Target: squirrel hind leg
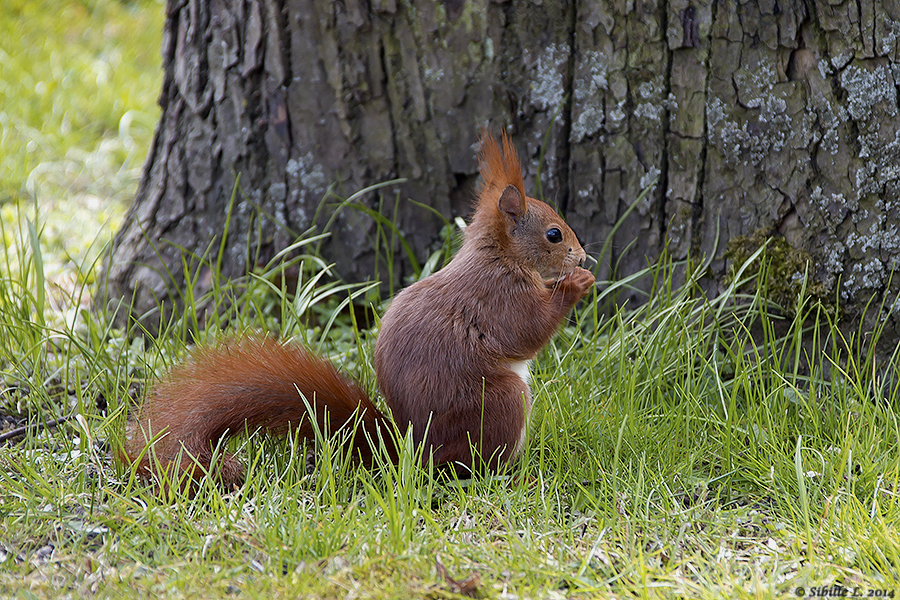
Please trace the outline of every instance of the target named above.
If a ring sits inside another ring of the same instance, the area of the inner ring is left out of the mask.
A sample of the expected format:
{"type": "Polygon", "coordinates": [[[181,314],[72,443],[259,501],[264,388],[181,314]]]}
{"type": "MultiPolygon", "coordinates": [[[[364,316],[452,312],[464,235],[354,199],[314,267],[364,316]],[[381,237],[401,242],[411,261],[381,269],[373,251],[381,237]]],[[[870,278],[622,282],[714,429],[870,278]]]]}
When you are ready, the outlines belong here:
{"type": "Polygon", "coordinates": [[[222,435],[211,435],[204,431],[198,431],[188,434],[184,423],[176,423],[159,418],[153,411],[155,404],[144,405],[141,412],[126,421],[124,445],[117,452],[119,460],[124,464],[134,465],[136,474],[142,481],[159,487],[161,491],[176,485],[191,496],[198,489],[202,477],[209,475],[225,489],[231,489],[242,484],[244,480],[244,467],[237,458],[222,448],[214,452],[212,439],[224,438],[222,435]]]}
{"type": "Polygon", "coordinates": [[[189,482],[192,488],[198,487],[201,479],[205,476],[209,476],[226,490],[230,490],[241,486],[244,481],[244,468],[240,461],[232,454],[223,452],[219,454],[213,463],[213,455],[210,450],[206,449],[196,453],[182,454],[181,463],[181,472],[179,476],[180,480],[189,482]]]}
{"type": "Polygon", "coordinates": [[[196,492],[203,477],[208,475],[212,477],[226,489],[231,489],[242,484],[244,480],[244,467],[235,456],[226,452],[219,452],[213,462],[213,450],[201,442],[179,441],[164,435],[149,444],[136,422],[129,422],[126,429],[127,438],[124,447],[118,452],[120,461],[124,464],[133,464],[138,477],[145,482],[159,486],[161,493],[175,484],[191,497],[196,492]]]}
{"type": "Polygon", "coordinates": [[[451,463],[463,464],[474,472],[502,472],[515,460],[525,444],[526,416],[531,404],[530,391],[527,383],[518,371],[506,368],[499,368],[486,374],[477,387],[477,402],[468,406],[466,411],[455,411],[435,420],[429,430],[428,443],[434,450],[434,464],[451,463]]]}
{"type": "Polygon", "coordinates": [[[220,454],[213,463],[211,451],[185,452],[173,462],[159,462],[145,455],[137,466],[137,473],[145,481],[159,487],[161,493],[166,493],[173,485],[192,498],[199,489],[202,478],[208,476],[224,489],[229,491],[243,484],[244,478],[244,467],[236,457],[227,453],[220,454]]]}

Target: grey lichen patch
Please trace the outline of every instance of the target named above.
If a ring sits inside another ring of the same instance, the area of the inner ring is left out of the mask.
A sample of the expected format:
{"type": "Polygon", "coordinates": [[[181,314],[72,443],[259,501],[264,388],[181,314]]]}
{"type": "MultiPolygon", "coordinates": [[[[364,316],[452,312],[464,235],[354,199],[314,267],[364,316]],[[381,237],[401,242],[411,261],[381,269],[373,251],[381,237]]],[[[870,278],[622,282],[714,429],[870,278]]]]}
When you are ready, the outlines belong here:
{"type": "Polygon", "coordinates": [[[892,197],[900,193],[900,129],[897,124],[898,108],[898,97],[893,71],[889,64],[876,61],[861,61],[847,66],[841,74],[839,80],[847,95],[847,110],[857,129],[858,160],[851,165],[849,174],[854,184],[857,198],[861,200],[869,196],[880,197],[892,197]]]}
{"type": "Polygon", "coordinates": [[[851,268],[849,274],[843,282],[841,289],[841,298],[845,301],[852,299],[859,293],[865,291],[870,292],[882,288],[885,280],[885,267],[881,260],[874,258],[860,263],[854,263],[851,268]]]}
{"type": "MultiPolygon", "coordinates": [[[[853,217],[843,222],[837,232],[832,234],[833,242],[824,249],[822,269],[829,278],[828,282],[832,287],[837,275],[841,277],[840,295],[843,302],[864,300],[873,294],[886,289],[892,272],[900,268],[900,230],[897,223],[895,201],[886,202],[880,199],[864,208],[857,208],[853,202],[848,202],[853,217]],[[843,240],[839,239],[843,231],[843,240]]],[[[831,208],[835,203],[826,194],[814,195],[816,199],[831,208]]]]}
{"type": "Polygon", "coordinates": [[[775,303],[789,316],[795,316],[801,293],[805,293],[807,298],[818,303],[830,313],[834,315],[837,309],[833,300],[832,288],[817,276],[815,263],[808,252],[792,247],[782,236],[775,234],[769,229],[760,229],[748,236],[737,236],[729,240],[725,255],[728,265],[725,282],[730,285],[738,271],[759,248],[766,245],[762,254],[744,275],[751,274],[755,271],[757,276],[751,284],[761,291],[768,300],[775,303]]]}
{"type": "Polygon", "coordinates": [[[885,139],[892,128],[892,124],[884,123],[881,131],[860,134],[858,138],[859,150],[859,157],[866,160],[855,170],[854,176],[857,194],[860,199],[868,195],[880,196],[896,196],[900,191],[900,130],[896,131],[891,138],[885,139]]]}
{"type": "Polygon", "coordinates": [[[844,67],[852,60],[853,56],[852,52],[847,51],[834,56],[831,59],[831,63],[835,69],[841,70],[844,67]]]}
{"type": "Polygon", "coordinates": [[[423,69],[423,83],[428,87],[436,87],[443,78],[444,76],[444,70],[439,67],[435,67],[425,66],[423,69]]]}
{"type": "Polygon", "coordinates": [[[880,45],[879,49],[882,56],[889,56],[895,49],[895,47],[900,39],[900,22],[886,17],[881,22],[883,30],[883,35],[880,41],[880,45]]]}
{"type": "Polygon", "coordinates": [[[738,93],[738,101],[747,108],[758,108],[762,105],[764,96],[768,95],[777,79],[773,64],[768,61],[760,61],[752,68],[740,68],[733,76],[734,86],[738,93]]]}
{"type": "Polygon", "coordinates": [[[597,191],[593,184],[588,183],[588,184],[584,186],[577,189],[575,193],[577,198],[581,200],[586,200],[593,197],[596,197],[597,191]]]}
{"type": "Polygon", "coordinates": [[[635,108],[634,113],[635,117],[655,122],[661,122],[663,107],[658,104],[647,102],[638,104],[635,108]]]}
{"type": "Polygon", "coordinates": [[[576,71],[573,83],[573,119],[570,140],[574,143],[578,143],[600,131],[604,122],[603,95],[608,88],[608,74],[609,60],[602,52],[591,50],[584,53],[576,66],[576,71]]]}
{"type": "Polygon", "coordinates": [[[329,182],[321,165],[316,162],[315,157],[312,152],[308,152],[304,155],[296,158],[289,159],[285,168],[286,172],[289,177],[299,181],[301,188],[305,190],[313,197],[322,195],[327,188],[329,182]]]}
{"type": "Polygon", "coordinates": [[[653,187],[646,196],[645,203],[649,203],[651,200],[656,188],[661,172],[655,165],[651,165],[646,173],[644,173],[641,177],[639,185],[642,190],[646,189],[652,185],[653,187]]]}
{"type": "Polygon", "coordinates": [[[535,62],[534,77],[531,83],[531,99],[536,108],[543,110],[551,110],[562,104],[565,93],[565,87],[563,83],[563,76],[565,64],[568,60],[568,47],[553,43],[547,46],[538,56],[535,62]]]}
{"type": "Polygon", "coordinates": [[[900,236],[895,222],[888,222],[884,214],[879,214],[870,224],[868,230],[862,233],[852,232],[846,236],[846,243],[848,248],[857,248],[860,256],[870,251],[877,251],[886,260],[900,254],[900,236]]]}
{"type": "Polygon", "coordinates": [[[664,109],[667,103],[667,96],[664,89],[664,83],[661,76],[656,76],[648,81],[644,81],[637,85],[636,92],[636,105],[633,112],[634,117],[648,121],[654,125],[661,123],[664,109]]]}
{"type": "Polygon", "coordinates": [[[236,213],[242,215],[250,215],[257,207],[262,206],[265,199],[262,190],[257,188],[252,188],[245,195],[238,195],[239,200],[235,208],[236,213]]]}
{"type": "Polygon", "coordinates": [[[833,156],[837,154],[839,150],[839,136],[836,129],[832,128],[826,130],[824,134],[821,135],[820,142],[820,147],[823,151],[828,153],[833,156]]]}
{"type": "MultiPolygon", "coordinates": [[[[666,99],[666,107],[672,114],[678,110],[679,106],[677,99],[674,93],[670,92],[666,99]]],[[[674,114],[672,118],[674,119],[674,114]]]]}
{"type": "Polygon", "coordinates": [[[489,37],[485,37],[483,44],[483,54],[487,62],[493,61],[494,57],[494,46],[493,39],[489,37]]]}
{"type": "Polygon", "coordinates": [[[856,214],[860,204],[856,198],[849,200],[842,194],[834,192],[824,192],[821,186],[816,186],[812,191],[810,195],[810,199],[814,208],[816,209],[815,214],[821,216],[827,229],[831,233],[835,233],[838,226],[844,222],[850,214],[856,214]]]}
{"type": "Polygon", "coordinates": [[[834,242],[826,246],[823,253],[823,258],[820,264],[819,276],[825,286],[829,289],[834,289],[837,282],[837,277],[843,273],[844,269],[844,262],[846,254],[846,248],[844,244],[836,239],[834,242]]]}
{"type": "Polygon", "coordinates": [[[663,84],[660,77],[658,77],[653,80],[640,83],[637,87],[637,93],[639,99],[646,100],[652,100],[659,96],[662,90],[663,84]]]}
{"type": "Polygon", "coordinates": [[[882,64],[870,69],[852,65],[846,67],[840,75],[840,83],[847,92],[848,96],[848,110],[854,119],[865,122],[871,120],[873,107],[880,106],[889,116],[897,116],[897,91],[888,65],[882,64]]]}
{"type": "Polygon", "coordinates": [[[755,114],[750,113],[742,123],[731,118],[731,112],[727,104],[718,97],[711,96],[707,103],[707,118],[709,134],[709,140],[720,153],[728,166],[734,168],[746,165],[760,166],[772,153],[778,153],[788,147],[795,148],[801,146],[811,138],[810,117],[807,113],[796,115],[789,114],[785,100],[774,93],[760,96],[758,102],[754,99],[755,114]]]}
{"type": "Polygon", "coordinates": [[[626,100],[622,99],[609,110],[608,119],[611,131],[620,129],[627,116],[625,109],[626,104],[626,100]]]}
{"type": "MultiPolygon", "coordinates": [[[[849,121],[849,114],[843,106],[829,100],[821,93],[814,93],[810,99],[810,103],[821,128],[824,132],[820,134],[819,148],[832,156],[838,154],[840,143],[839,129],[849,121]]],[[[826,64],[823,60],[818,64],[826,64]]]]}

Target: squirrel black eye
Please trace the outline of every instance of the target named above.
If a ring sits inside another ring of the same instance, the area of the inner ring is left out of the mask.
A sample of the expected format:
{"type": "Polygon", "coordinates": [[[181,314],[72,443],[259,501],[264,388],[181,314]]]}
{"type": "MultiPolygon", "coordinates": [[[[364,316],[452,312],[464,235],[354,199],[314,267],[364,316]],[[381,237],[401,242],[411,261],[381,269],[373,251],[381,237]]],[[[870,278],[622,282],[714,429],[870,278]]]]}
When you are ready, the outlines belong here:
{"type": "Polygon", "coordinates": [[[546,237],[548,241],[554,244],[558,243],[562,241],[562,234],[560,229],[554,227],[550,229],[546,232],[546,237]]]}

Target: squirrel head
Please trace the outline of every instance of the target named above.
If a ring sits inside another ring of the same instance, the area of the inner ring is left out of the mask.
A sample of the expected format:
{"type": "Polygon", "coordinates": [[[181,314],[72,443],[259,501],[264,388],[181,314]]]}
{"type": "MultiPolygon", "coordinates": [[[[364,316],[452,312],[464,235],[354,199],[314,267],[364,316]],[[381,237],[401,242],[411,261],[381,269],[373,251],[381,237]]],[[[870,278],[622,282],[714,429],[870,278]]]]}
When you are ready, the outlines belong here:
{"type": "Polygon", "coordinates": [[[518,265],[533,270],[544,280],[559,279],[569,274],[584,262],[586,255],[574,232],[550,206],[539,200],[526,196],[520,163],[516,152],[506,134],[502,134],[502,148],[486,130],[482,133],[479,166],[483,181],[472,226],[494,237],[501,255],[518,265]]]}

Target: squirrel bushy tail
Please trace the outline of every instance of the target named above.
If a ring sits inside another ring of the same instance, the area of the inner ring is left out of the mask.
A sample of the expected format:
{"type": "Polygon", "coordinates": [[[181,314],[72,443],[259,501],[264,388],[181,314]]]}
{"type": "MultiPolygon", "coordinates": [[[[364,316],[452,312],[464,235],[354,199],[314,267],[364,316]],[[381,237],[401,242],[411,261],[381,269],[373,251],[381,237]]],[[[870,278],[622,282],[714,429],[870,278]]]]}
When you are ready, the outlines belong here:
{"type": "MultiPolygon", "coordinates": [[[[375,407],[363,389],[340,374],[333,365],[300,347],[283,345],[270,338],[246,338],[196,350],[191,358],[173,369],[155,388],[137,414],[129,419],[121,460],[129,464],[139,461],[138,474],[147,480],[158,474],[156,469],[176,464],[180,452],[180,474],[169,473],[169,477],[189,473],[191,481],[197,481],[209,470],[214,448],[220,441],[241,433],[262,430],[274,435],[298,432],[301,437],[311,439],[314,435],[310,409],[319,428],[328,435],[349,423],[359,425],[353,436],[354,452],[363,463],[372,463],[373,445],[383,438],[389,453],[394,453],[386,417],[375,407]]],[[[242,465],[233,455],[222,453],[216,462],[214,474],[227,486],[242,483],[244,474],[242,465]]]]}

